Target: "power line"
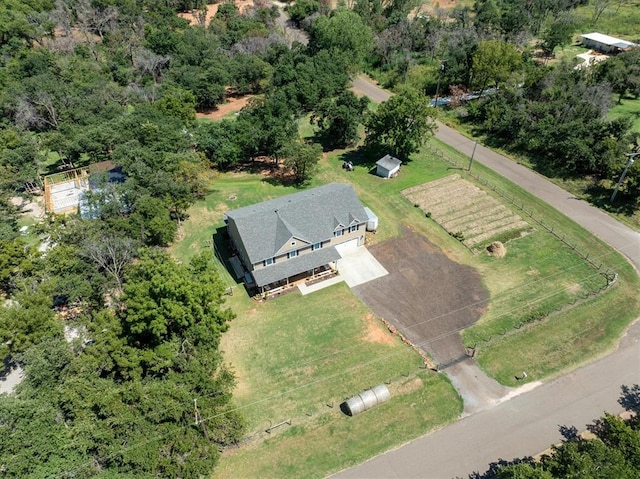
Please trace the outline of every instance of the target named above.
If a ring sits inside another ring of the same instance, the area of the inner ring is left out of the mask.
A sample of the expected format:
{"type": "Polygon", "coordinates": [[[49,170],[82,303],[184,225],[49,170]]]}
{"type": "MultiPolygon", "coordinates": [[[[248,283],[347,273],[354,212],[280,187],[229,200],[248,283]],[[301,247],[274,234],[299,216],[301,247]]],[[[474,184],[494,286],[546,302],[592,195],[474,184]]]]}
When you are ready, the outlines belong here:
{"type": "MultiPolygon", "coordinates": [[[[399,351],[376,357],[369,361],[358,363],[350,367],[328,376],[323,377],[316,380],[307,382],[281,392],[271,395],[241,406],[236,406],[226,410],[207,417],[202,417],[197,411],[198,423],[204,427],[204,423],[218,418],[230,413],[236,412],[268,402],[313,385],[348,374],[352,374],[357,370],[406,353],[405,349],[399,351]]],[[[160,440],[164,437],[176,433],[176,430],[182,430],[193,425],[187,424],[147,440],[136,443],[128,447],[120,449],[106,456],[102,459],[113,457],[118,454],[129,451],[149,443],[160,440]]],[[[435,338],[417,343],[417,345],[427,344],[430,342],[436,341],[450,335],[457,334],[467,327],[463,327],[441,335],[435,338]]],[[[66,471],[70,473],[90,466],[95,462],[92,460],[66,471]]],[[[568,339],[572,339],[600,325],[597,324],[578,332],[568,339]]],[[[345,348],[344,350],[317,358],[313,362],[320,359],[334,356],[344,351],[348,351],[355,348],[345,348]]],[[[503,313],[505,315],[517,310],[521,309],[521,305],[503,313]]],[[[612,267],[620,266],[626,263],[626,259],[613,265],[612,267]]],[[[198,397],[204,399],[214,396],[215,393],[198,397]]],[[[582,278],[582,280],[595,276],[600,273],[596,273],[582,278]]],[[[271,377],[274,375],[271,374],[263,377],[271,377]]],[[[568,287],[559,292],[565,291],[568,287]]],[[[554,295],[559,293],[557,292],[551,294],[554,295]]]]}

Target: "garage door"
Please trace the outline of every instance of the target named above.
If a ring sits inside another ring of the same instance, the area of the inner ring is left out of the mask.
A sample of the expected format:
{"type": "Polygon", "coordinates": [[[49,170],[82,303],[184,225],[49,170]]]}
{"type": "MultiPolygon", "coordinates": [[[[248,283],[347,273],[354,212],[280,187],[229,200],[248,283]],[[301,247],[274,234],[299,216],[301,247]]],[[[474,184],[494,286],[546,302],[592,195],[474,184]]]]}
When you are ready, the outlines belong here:
{"type": "Polygon", "coordinates": [[[336,245],[336,249],[342,254],[344,252],[354,251],[358,248],[359,244],[359,238],[355,238],[355,239],[347,241],[338,245],[336,245]]]}

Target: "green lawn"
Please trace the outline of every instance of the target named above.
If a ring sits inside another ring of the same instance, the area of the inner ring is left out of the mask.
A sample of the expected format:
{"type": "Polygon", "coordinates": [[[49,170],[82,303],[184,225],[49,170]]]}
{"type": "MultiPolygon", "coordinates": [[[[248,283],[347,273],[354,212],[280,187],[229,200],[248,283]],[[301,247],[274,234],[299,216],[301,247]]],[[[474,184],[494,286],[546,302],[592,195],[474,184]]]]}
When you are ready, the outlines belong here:
{"type": "MultiPolygon", "coordinates": [[[[602,270],[609,269],[618,273],[618,280],[612,288],[594,299],[586,296],[589,291],[594,291],[605,285],[603,279],[593,267],[588,266],[568,248],[541,228],[535,233],[507,244],[508,254],[503,260],[497,260],[480,254],[469,259],[469,263],[480,271],[485,285],[491,293],[489,309],[477,324],[463,332],[463,337],[468,346],[478,345],[476,359],[487,372],[504,384],[515,386],[514,372],[526,370],[530,380],[552,377],[606,352],[615,346],[625,328],[640,315],[640,278],[625,258],[553,208],[476,162],[472,168],[480,177],[499,188],[501,192],[521,203],[537,218],[541,218],[546,225],[563,234],[579,250],[597,264],[602,264],[602,270]],[[503,336],[505,329],[526,321],[528,316],[540,312],[548,312],[564,303],[566,309],[552,313],[547,320],[533,323],[529,326],[509,331],[503,336]],[[491,342],[485,344],[480,340],[492,336],[491,342]]],[[[467,158],[446,145],[439,143],[438,147],[461,165],[467,165],[467,158]]],[[[440,246],[450,252],[447,243],[440,246]]],[[[436,237],[428,235],[433,242],[436,237]]]]}
{"type": "Polygon", "coordinates": [[[222,342],[225,357],[239,377],[240,386],[234,394],[236,402],[247,419],[251,438],[246,446],[225,454],[214,477],[323,477],[328,473],[357,463],[371,456],[454,420],[461,413],[462,403],[444,376],[421,368],[420,357],[387,331],[352,293],[346,285],[342,283],[306,296],[295,293],[262,303],[233,296],[234,309],[239,313],[222,342]],[[388,383],[393,398],[385,405],[352,418],[343,415],[338,406],[345,398],[383,382],[388,383]],[[268,427],[288,420],[292,421],[268,435],[265,431],[268,427]]]}
{"type": "Polygon", "coordinates": [[[625,97],[621,103],[617,103],[618,95],[615,95],[614,105],[608,112],[610,118],[613,119],[621,117],[628,117],[632,119],[633,123],[632,130],[636,132],[640,133],[640,98],[637,99],[625,97]]]}
{"type": "Polygon", "coordinates": [[[576,9],[576,16],[582,33],[589,33],[594,31],[613,36],[634,41],[638,35],[638,25],[640,25],[640,0],[627,0],[625,1],[616,1],[608,2],[609,6],[595,23],[592,22],[595,4],[604,2],[595,2],[591,1],[588,5],[582,6],[576,9]]]}
{"type": "MultiPolygon", "coordinates": [[[[257,302],[247,296],[243,288],[236,289],[234,295],[228,297],[228,304],[238,315],[221,341],[225,359],[237,374],[239,386],[234,393],[235,401],[247,419],[250,442],[245,448],[224,455],[216,477],[281,477],[284,464],[294,477],[322,477],[328,473],[357,463],[373,455],[455,420],[462,410],[462,404],[454,389],[444,376],[423,369],[421,359],[416,353],[390,334],[343,283],[307,296],[293,293],[268,302],[257,302]],[[350,419],[340,412],[339,405],[345,398],[382,382],[388,382],[393,398],[378,410],[350,419]],[[296,447],[315,450],[316,458],[291,456],[290,451],[296,447]],[[268,436],[264,431],[268,426],[289,419],[293,422],[268,436]],[[376,431],[376,441],[368,441],[363,430],[376,431]],[[351,432],[361,434],[362,441],[358,443],[351,432]]],[[[211,236],[223,225],[222,216],[225,211],[297,191],[292,187],[275,186],[256,173],[227,173],[214,180],[209,196],[189,209],[190,218],[181,226],[181,238],[171,249],[173,255],[184,261],[199,251],[211,247],[211,236]]],[[[228,285],[236,284],[228,271],[220,266],[221,275],[228,285]]]]}
{"type": "MultiPolygon", "coordinates": [[[[419,357],[397,339],[393,339],[343,283],[305,297],[296,292],[264,303],[250,299],[241,287],[227,301],[238,315],[221,342],[225,357],[239,378],[234,400],[248,420],[247,444],[225,453],[215,477],[319,477],[361,461],[454,420],[461,411],[461,402],[444,376],[421,369],[419,357]],[[381,382],[389,382],[393,397],[387,404],[354,418],[345,417],[337,408],[342,399],[381,382]],[[269,435],[264,432],[271,424],[292,420],[269,435]]],[[[401,196],[402,189],[461,171],[426,150],[402,168],[400,175],[391,181],[381,179],[370,173],[376,159],[354,152],[333,153],[322,159],[310,187],[333,181],[352,183],[363,203],[379,215],[379,232],[368,236],[369,243],[378,243],[400,235],[400,225],[408,225],[428,238],[454,260],[478,268],[491,297],[488,311],[477,325],[464,332],[465,342],[478,344],[476,357],[483,368],[504,383],[512,386],[514,371],[526,370],[530,381],[554,376],[613,348],[628,323],[638,316],[640,283],[636,274],[621,256],[550,207],[476,163],[473,171],[522,204],[549,225],[563,232],[579,249],[618,273],[618,281],[609,291],[589,299],[580,299],[603,285],[603,277],[542,227],[526,237],[507,243],[507,257],[499,259],[473,254],[401,196]],[[515,329],[532,314],[556,309],[547,319],[515,329]],[[356,171],[346,172],[340,165],[347,158],[354,162],[356,171]]],[[[181,226],[181,238],[171,250],[181,261],[211,245],[211,237],[221,225],[224,211],[296,191],[294,187],[282,187],[256,173],[223,173],[213,180],[209,196],[191,208],[189,219],[181,226]]],[[[434,140],[442,151],[466,166],[467,158],[434,140]]],[[[228,272],[221,268],[225,282],[235,284],[228,272]]]]}

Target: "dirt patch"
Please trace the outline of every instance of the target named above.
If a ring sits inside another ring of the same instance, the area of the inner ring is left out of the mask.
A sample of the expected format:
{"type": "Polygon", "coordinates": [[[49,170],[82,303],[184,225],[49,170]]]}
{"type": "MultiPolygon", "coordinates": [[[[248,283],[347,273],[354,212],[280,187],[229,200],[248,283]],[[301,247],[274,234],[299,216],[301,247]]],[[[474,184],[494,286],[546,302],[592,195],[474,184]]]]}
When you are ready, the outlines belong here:
{"type": "Polygon", "coordinates": [[[410,17],[413,17],[419,14],[426,15],[434,16],[438,16],[444,11],[450,11],[454,9],[459,3],[465,3],[458,0],[430,0],[423,3],[418,7],[411,12],[410,17]]]}
{"type": "Polygon", "coordinates": [[[45,213],[44,208],[43,202],[41,197],[36,197],[32,200],[28,200],[24,198],[16,196],[10,199],[11,204],[19,208],[21,215],[30,217],[35,219],[39,219],[43,218],[45,213]]]}
{"type": "Polygon", "coordinates": [[[249,100],[254,95],[245,95],[247,96],[235,97],[228,97],[225,103],[217,106],[215,109],[196,113],[197,119],[204,118],[211,120],[220,120],[232,113],[239,111],[246,106],[249,100]]]}
{"type": "Polygon", "coordinates": [[[402,237],[368,248],[374,256],[387,270],[388,275],[353,288],[356,295],[360,297],[375,314],[394,325],[408,340],[431,356],[439,363],[446,363],[467,355],[458,332],[475,323],[486,310],[489,294],[482,285],[479,273],[470,267],[453,262],[427,239],[404,226],[402,237]]]}
{"type": "Polygon", "coordinates": [[[582,292],[583,288],[580,284],[573,284],[566,288],[567,292],[571,294],[572,295],[576,295],[582,292]]]}
{"type": "MultiPolygon", "coordinates": [[[[194,26],[198,25],[208,26],[218,10],[220,3],[208,4],[205,12],[196,9],[188,12],[182,12],[178,13],[178,16],[189,21],[190,25],[194,26]]],[[[245,13],[254,6],[254,0],[236,0],[234,2],[240,13],[245,13]]]]}
{"type": "Polygon", "coordinates": [[[387,329],[383,327],[373,314],[369,313],[365,316],[366,326],[366,331],[363,337],[364,341],[373,343],[392,344],[394,341],[393,337],[387,329]]]}

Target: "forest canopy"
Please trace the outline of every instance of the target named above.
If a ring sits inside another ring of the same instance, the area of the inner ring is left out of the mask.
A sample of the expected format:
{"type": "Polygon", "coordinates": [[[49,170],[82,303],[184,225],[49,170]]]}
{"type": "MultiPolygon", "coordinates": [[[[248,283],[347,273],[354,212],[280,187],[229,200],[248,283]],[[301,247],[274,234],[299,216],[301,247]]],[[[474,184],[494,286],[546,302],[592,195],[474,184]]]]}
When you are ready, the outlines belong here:
{"type": "MultiPolygon", "coordinates": [[[[246,167],[258,160],[286,171],[286,179],[303,187],[311,178],[323,152],[336,148],[371,148],[393,153],[407,163],[433,135],[437,113],[429,101],[436,95],[452,97],[455,116],[493,145],[528,155],[535,167],[552,175],[593,180],[618,177],[626,166],[629,171],[619,197],[633,210],[640,208],[640,161],[630,166],[625,156],[637,148],[638,138],[628,117],[610,118],[611,104],[639,98],[638,48],[585,70],[566,60],[553,61],[554,52],[569,44],[582,23],[575,10],[589,3],[585,0],[480,0],[447,10],[418,11],[414,0],[359,0],[332,10],[325,1],[303,0],[287,8],[297,28],[295,37],[276,6],[261,0],[242,10],[232,2],[218,3],[211,18],[198,14],[208,3],[202,0],[6,0],[0,3],[0,349],[2,374],[20,366],[26,375],[13,394],[0,396],[0,464],[5,477],[104,477],[127,476],[197,477],[211,473],[221,449],[239,441],[244,433],[243,419],[233,408],[234,378],[219,350],[219,341],[235,316],[224,304],[225,288],[207,254],[181,264],[166,253],[193,203],[210,193],[212,172],[246,167]],[[118,172],[119,181],[100,181],[85,198],[88,214],[55,215],[27,221],[22,204],[42,196],[42,177],[88,168],[105,163],[118,172]],[[349,89],[354,76],[364,70],[398,94],[375,109],[349,89]],[[200,120],[198,115],[241,97],[247,106],[219,121],[200,120]],[[479,100],[464,104],[462,94],[479,91],[479,100]],[[313,126],[313,136],[300,132],[305,121],[313,126]],[[177,14],[197,9],[192,22],[177,14]]],[[[605,15],[594,11],[593,23],[605,15]]]]}

